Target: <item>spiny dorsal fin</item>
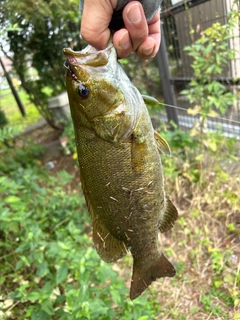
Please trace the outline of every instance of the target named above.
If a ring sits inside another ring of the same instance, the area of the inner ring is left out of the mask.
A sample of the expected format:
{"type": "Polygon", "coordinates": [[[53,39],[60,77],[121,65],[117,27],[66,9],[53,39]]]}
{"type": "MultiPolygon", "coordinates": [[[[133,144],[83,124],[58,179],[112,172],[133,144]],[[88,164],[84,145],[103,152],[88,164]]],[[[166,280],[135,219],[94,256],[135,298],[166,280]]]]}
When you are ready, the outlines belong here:
{"type": "Polygon", "coordinates": [[[174,223],[176,220],[178,216],[178,212],[177,210],[169,198],[167,196],[166,201],[166,208],[163,217],[161,222],[160,220],[160,224],[159,229],[161,233],[165,232],[169,230],[173,227],[174,223]]]}
{"type": "Polygon", "coordinates": [[[169,156],[171,156],[171,151],[169,146],[167,142],[164,138],[162,138],[158,132],[154,131],[154,136],[158,149],[163,153],[169,156]]]}
{"type": "Polygon", "coordinates": [[[155,98],[147,95],[143,95],[142,93],[142,97],[144,101],[147,105],[153,106],[157,106],[161,103],[155,98]]]}

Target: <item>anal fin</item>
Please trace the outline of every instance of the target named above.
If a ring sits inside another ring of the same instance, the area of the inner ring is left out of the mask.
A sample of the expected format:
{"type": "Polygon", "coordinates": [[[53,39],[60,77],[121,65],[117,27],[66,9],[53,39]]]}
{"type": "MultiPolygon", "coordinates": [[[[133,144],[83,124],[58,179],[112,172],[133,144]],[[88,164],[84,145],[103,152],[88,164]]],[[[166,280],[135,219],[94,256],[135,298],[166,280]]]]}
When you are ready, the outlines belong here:
{"type": "Polygon", "coordinates": [[[101,259],[108,263],[110,262],[114,262],[120,259],[126,255],[128,251],[127,250],[125,245],[123,241],[120,240],[113,236],[101,222],[101,221],[97,219],[93,220],[93,241],[96,249],[101,259]]]}
{"type": "Polygon", "coordinates": [[[138,265],[134,259],[133,270],[133,272],[131,285],[130,292],[130,299],[132,300],[136,298],[143,293],[148,286],[154,281],[159,278],[164,277],[173,277],[175,274],[175,270],[173,266],[164,255],[160,252],[158,256],[154,261],[145,267],[141,265],[138,266],[138,265]]]}
{"type": "Polygon", "coordinates": [[[176,208],[168,197],[166,197],[166,208],[162,219],[161,220],[159,224],[159,229],[161,233],[165,232],[169,230],[173,227],[174,223],[177,219],[178,215],[178,212],[176,208]]]}

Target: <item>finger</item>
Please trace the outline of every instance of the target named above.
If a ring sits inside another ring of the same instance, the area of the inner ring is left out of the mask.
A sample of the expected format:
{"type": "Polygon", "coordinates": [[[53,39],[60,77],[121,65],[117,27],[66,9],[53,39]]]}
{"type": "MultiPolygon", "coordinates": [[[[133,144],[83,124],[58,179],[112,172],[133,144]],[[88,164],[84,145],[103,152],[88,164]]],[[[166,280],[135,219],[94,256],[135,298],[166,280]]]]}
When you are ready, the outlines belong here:
{"type": "Polygon", "coordinates": [[[157,52],[156,46],[156,42],[153,38],[149,37],[139,46],[139,47],[135,52],[137,56],[141,59],[146,60],[151,58],[155,56],[157,52]]]}
{"type": "Polygon", "coordinates": [[[100,50],[106,48],[110,37],[110,31],[108,27],[112,17],[114,7],[118,2],[114,0],[110,1],[105,1],[85,0],[84,5],[81,24],[81,30],[80,30],[82,38],[91,45],[96,48],[100,50]]]}
{"type": "Polygon", "coordinates": [[[137,1],[133,1],[126,5],[123,11],[123,18],[125,25],[125,26],[129,33],[130,38],[132,43],[132,47],[133,51],[135,51],[143,41],[147,39],[148,33],[148,26],[144,12],[142,5],[137,1]]]}
{"type": "Polygon", "coordinates": [[[136,54],[142,59],[149,59],[155,56],[157,53],[159,49],[161,37],[160,30],[160,15],[158,11],[154,16],[148,23],[149,30],[149,34],[146,40],[140,44],[140,45],[136,51],[136,54]]]}
{"type": "Polygon", "coordinates": [[[148,23],[149,31],[149,37],[153,38],[156,42],[156,50],[155,55],[159,49],[161,40],[161,34],[160,29],[161,31],[160,24],[160,11],[158,11],[154,16],[148,23]]]}
{"type": "Polygon", "coordinates": [[[114,33],[113,38],[113,44],[116,49],[118,58],[124,58],[128,56],[133,50],[132,44],[129,33],[127,29],[124,28],[114,33]]]}

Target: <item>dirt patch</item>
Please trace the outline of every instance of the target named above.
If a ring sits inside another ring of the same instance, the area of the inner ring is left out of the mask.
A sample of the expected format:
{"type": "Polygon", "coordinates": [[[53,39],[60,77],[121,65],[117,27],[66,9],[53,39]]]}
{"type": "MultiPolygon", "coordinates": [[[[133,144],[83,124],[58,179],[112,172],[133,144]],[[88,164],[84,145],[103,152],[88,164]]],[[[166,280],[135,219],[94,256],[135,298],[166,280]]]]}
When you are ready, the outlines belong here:
{"type": "Polygon", "coordinates": [[[22,135],[25,136],[31,139],[37,144],[38,144],[42,145],[47,144],[56,140],[61,136],[62,132],[61,130],[57,130],[53,129],[50,125],[46,124],[46,125],[31,131],[24,134],[22,135]]]}

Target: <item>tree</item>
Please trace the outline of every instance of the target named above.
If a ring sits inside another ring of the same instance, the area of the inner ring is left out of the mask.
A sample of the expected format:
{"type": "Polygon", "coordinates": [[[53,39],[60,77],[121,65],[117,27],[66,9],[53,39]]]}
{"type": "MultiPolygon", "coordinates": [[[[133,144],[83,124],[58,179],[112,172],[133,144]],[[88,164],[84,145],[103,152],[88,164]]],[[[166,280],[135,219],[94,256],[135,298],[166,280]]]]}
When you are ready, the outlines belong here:
{"type": "Polygon", "coordinates": [[[70,46],[77,51],[81,48],[79,34],[79,24],[80,20],[79,5],[79,0],[37,0],[24,0],[20,1],[10,0],[2,0],[2,12],[0,12],[0,23],[3,28],[1,34],[3,41],[1,41],[1,50],[12,60],[14,69],[21,81],[22,88],[29,94],[31,100],[36,106],[43,117],[54,127],[58,126],[50,110],[49,111],[47,101],[49,97],[57,95],[65,90],[65,81],[63,64],[64,60],[61,48],[70,46]],[[35,71],[35,77],[30,77],[29,70],[33,68],[35,71]],[[13,56],[9,56],[8,51],[13,52],[13,56]]]}

